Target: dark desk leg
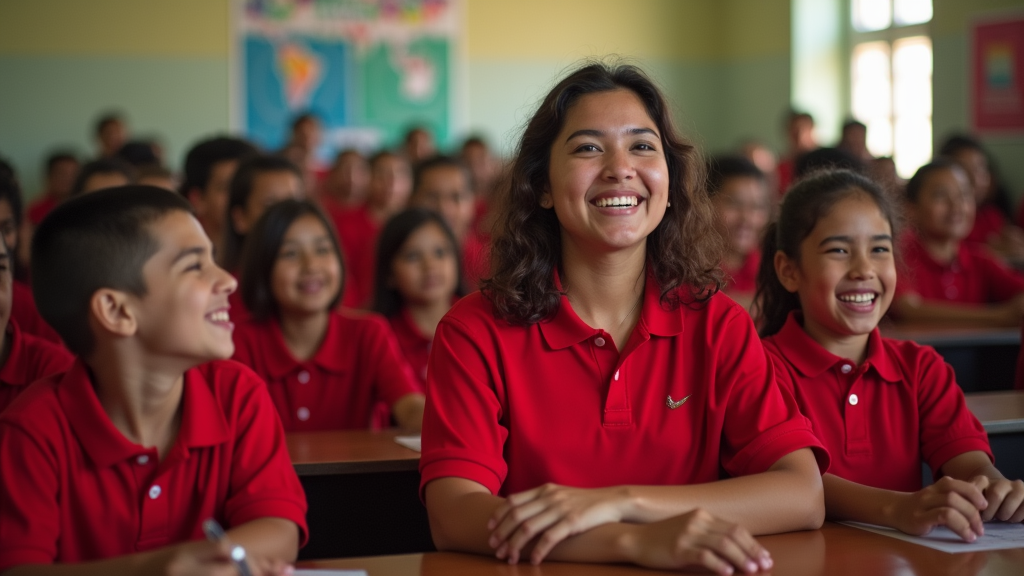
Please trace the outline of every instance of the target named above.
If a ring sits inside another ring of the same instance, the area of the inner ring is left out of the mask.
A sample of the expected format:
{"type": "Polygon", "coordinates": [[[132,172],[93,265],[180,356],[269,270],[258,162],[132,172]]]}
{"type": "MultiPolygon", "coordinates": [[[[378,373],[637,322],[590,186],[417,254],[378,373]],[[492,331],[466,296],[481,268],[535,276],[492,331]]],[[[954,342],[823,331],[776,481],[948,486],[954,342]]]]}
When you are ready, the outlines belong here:
{"type": "Polygon", "coordinates": [[[997,345],[999,346],[937,346],[936,350],[954,370],[959,385],[964,392],[974,392],[1008,390],[1014,388],[1017,358],[1020,346],[997,345]]]}
{"type": "Polygon", "coordinates": [[[414,553],[433,551],[426,512],[418,497],[419,474],[415,472],[396,472],[390,473],[300,476],[309,506],[307,517],[310,533],[309,543],[300,551],[299,560],[414,553]]]}

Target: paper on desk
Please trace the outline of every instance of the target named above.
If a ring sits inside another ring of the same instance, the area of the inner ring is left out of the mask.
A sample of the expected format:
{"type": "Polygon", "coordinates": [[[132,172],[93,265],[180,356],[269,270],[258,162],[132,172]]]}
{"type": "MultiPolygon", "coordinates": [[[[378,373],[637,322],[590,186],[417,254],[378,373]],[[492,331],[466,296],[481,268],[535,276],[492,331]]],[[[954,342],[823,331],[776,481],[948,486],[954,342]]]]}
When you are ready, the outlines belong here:
{"type": "Polygon", "coordinates": [[[956,553],[1019,548],[1024,548],[1024,525],[1020,524],[1000,523],[984,523],[984,536],[971,543],[966,542],[946,527],[938,527],[932,530],[928,535],[921,537],[906,534],[895,529],[874,525],[856,522],[841,522],[842,524],[931,548],[949,553],[956,553]]]}
{"type": "Polygon", "coordinates": [[[399,444],[414,451],[421,452],[421,436],[417,435],[410,435],[408,436],[399,436],[395,437],[395,441],[399,444]]]}
{"type": "Polygon", "coordinates": [[[362,570],[349,570],[327,569],[297,569],[292,573],[296,576],[368,576],[366,571],[362,570]]]}

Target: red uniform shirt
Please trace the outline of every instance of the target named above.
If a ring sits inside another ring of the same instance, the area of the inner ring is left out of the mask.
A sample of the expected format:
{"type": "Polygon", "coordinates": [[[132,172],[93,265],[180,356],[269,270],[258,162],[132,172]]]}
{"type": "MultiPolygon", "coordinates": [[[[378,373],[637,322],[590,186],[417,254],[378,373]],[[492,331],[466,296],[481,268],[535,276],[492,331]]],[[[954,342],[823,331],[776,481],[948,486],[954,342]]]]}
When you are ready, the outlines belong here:
{"type": "Polygon", "coordinates": [[[489,276],[490,272],[490,237],[472,229],[466,239],[462,248],[462,261],[463,285],[468,292],[478,289],[481,280],[489,276]]]}
{"type": "Polygon", "coordinates": [[[279,413],[286,432],[350,429],[366,429],[378,423],[372,418],[374,404],[380,400],[390,406],[404,395],[418,391],[414,375],[402,355],[387,322],[377,314],[346,311],[331,313],[327,331],[320,347],[314,356],[305,362],[295,359],[287,347],[277,321],[247,322],[237,325],[234,334],[236,348],[234,358],[250,367],[267,382],[270,395],[279,413]]]}
{"type": "Polygon", "coordinates": [[[57,205],[57,200],[53,195],[48,193],[32,202],[27,206],[26,216],[29,222],[37,227],[48,213],[54,209],[57,205]]]}
{"type": "Polygon", "coordinates": [[[63,344],[59,335],[40,315],[35,304],[31,288],[25,283],[15,280],[12,286],[12,299],[11,318],[17,322],[22,331],[61,345],[63,344]]]}
{"type": "Polygon", "coordinates": [[[399,347],[413,372],[416,376],[422,391],[425,387],[426,380],[427,366],[432,340],[423,334],[416,325],[409,313],[407,308],[402,308],[400,312],[388,319],[393,332],[396,337],[399,347]]]}
{"type": "Polygon", "coordinates": [[[342,248],[348,276],[346,280],[346,302],[356,302],[360,306],[370,301],[373,295],[376,253],[376,243],[381,227],[370,215],[365,206],[353,209],[331,212],[342,248]]]}
{"type": "Polygon", "coordinates": [[[974,225],[969,235],[965,238],[965,242],[981,243],[982,244],[987,243],[991,236],[996,236],[1001,233],[1007,221],[1007,217],[994,205],[990,203],[978,206],[975,219],[974,225]]]}
{"type": "Polygon", "coordinates": [[[648,275],[641,316],[621,355],[607,332],[586,326],[564,296],[552,320],[518,327],[495,317],[491,304],[478,292],[461,299],[440,323],[435,334],[427,385],[428,395],[422,433],[421,490],[433,479],[456,476],[478,482],[495,494],[507,495],[552,482],[584,488],[632,484],[661,485],[712,482],[726,475],[737,476],[764,472],[783,456],[801,448],[814,447],[822,471],[827,468],[828,456],[792,398],[781,393],[747,312],[727,297],[715,296],[705,305],[667,310],[660,305],[658,283],[648,275]]]}
{"type": "Polygon", "coordinates": [[[745,258],[740,268],[736,269],[727,268],[723,263],[723,269],[728,277],[727,283],[723,290],[726,293],[754,293],[756,289],[756,279],[761,259],[761,255],[760,250],[756,249],[749,252],[745,258]]]}
{"type": "Polygon", "coordinates": [[[926,300],[937,300],[973,304],[987,304],[1007,301],[1024,291],[1024,276],[1014,271],[988,253],[984,246],[963,242],[960,246],[957,256],[948,264],[939,263],[930,256],[914,233],[908,231],[901,240],[900,246],[903,263],[896,288],[896,294],[916,294],[926,300]]]}
{"type": "Polygon", "coordinates": [[[803,413],[811,419],[816,433],[828,450],[832,460],[830,472],[847,480],[874,487],[908,492],[922,489],[921,460],[927,462],[937,478],[940,467],[953,457],[974,450],[982,451],[992,458],[986,433],[977,418],[969,411],[952,369],[933,348],[881,337],[877,328],[870,334],[866,360],[858,367],[855,362],[831,354],[805,333],[794,312],[779,333],[765,339],[765,348],[775,365],[778,384],[794,395],[803,413]]]}
{"type": "Polygon", "coordinates": [[[21,331],[16,321],[10,320],[6,329],[6,338],[10,345],[10,353],[6,361],[0,368],[0,413],[17,397],[26,390],[29,384],[46,377],[67,371],[74,362],[74,357],[63,347],[46,340],[21,331]]]}
{"type": "Polygon", "coordinates": [[[229,528],[268,516],[288,519],[299,526],[303,543],[306,539],[306,504],[303,491],[289,458],[279,420],[260,380],[249,369],[230,361],[210,362],[185,372],[180,428],[170,451],[159,461],[156,449],[143,447],[128,440],[115,428],[98,400],[86,365],[79,360],[66,374],[37,382],[0,416],[0,549],[0,571],[25,563],[79,562],[114,557],[203,538],[202,521],[213,517],[229,528]]]}

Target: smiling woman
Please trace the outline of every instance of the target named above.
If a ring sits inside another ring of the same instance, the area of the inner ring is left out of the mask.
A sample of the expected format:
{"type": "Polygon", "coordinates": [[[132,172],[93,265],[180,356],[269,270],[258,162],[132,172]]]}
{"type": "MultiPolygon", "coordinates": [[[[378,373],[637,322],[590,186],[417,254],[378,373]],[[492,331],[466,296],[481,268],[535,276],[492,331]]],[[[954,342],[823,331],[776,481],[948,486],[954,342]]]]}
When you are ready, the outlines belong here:
{"type": "Polygon", "coordinates": [[[721,240],[714,228],[697,152],[674,132],[662,94],[639,69],[590,64],[570,74],[549,93],[524,132],[498,218],[501,228],[493,247],[494,275],[481,290],[460,300],[437,327],[427,378],[429,400],[424,416],[421,485],[437,547],[493,554],[514,564],[521,559],[635,563],[660,568],[701,566],[723,574],[769,569],[772,560],[751,535],[817,527],[823,519],[820,473],[829,460],[793,402],[777,390],[749,316],[734,301],[719,295],[721,240]],[[722,469],[732,478],[719,482],[722,469]]]}

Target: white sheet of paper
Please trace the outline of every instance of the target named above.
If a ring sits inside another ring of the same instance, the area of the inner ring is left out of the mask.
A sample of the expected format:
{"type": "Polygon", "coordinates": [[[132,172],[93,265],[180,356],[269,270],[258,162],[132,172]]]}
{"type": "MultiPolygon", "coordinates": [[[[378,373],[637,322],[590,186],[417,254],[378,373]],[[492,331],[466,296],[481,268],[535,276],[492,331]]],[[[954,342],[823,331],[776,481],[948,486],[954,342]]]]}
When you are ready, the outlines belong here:
{"type": "Polygon", "coordinates": [[[368,576],[366,571],[362,570],[347,570],[325,569],[297,569],[293,572],[295,576],[368,576]]]}
{"type": "Polygon", "coordinates": [[[984,535],[972,543],[966,542],[946,527],[939,527],[932,530],[928,535],[921,537],[905,534],[895,529],[874,525],[856,522],[842,522],[842,524],[931,548],[949,553],[956,553],[1019,548],[1024,548],[1024,525],[1020,524],[994,523],[985,523],[984,528],[984,535]]]}
{"type": "Polygon", "coordinates": [[[395,441],[399,444],[414,451],[421,452],[421,437],[418,435],[411,435],[409,436],[399,436],[395,437],[395,441]]]}

